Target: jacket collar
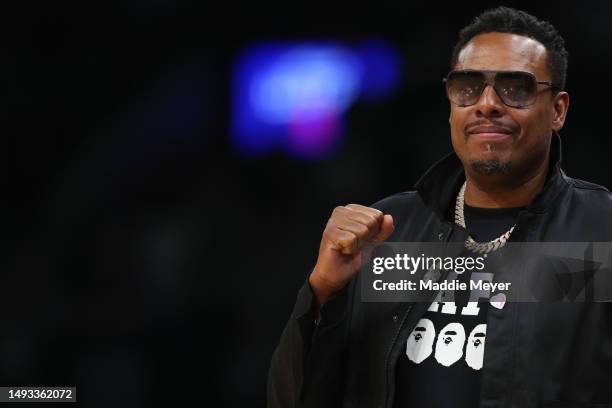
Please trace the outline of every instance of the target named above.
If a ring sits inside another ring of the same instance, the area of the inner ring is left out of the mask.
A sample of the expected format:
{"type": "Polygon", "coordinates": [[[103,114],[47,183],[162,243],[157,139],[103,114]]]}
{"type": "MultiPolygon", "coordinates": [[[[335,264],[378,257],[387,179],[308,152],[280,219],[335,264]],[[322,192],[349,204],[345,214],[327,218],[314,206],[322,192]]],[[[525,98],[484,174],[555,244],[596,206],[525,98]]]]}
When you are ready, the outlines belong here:
{"type": "MultiPolygon", "coordinates": [[[[426,205],[432,209],[441,220],[448,220],[450,212],[451,204],[454,208],[455,200],[461,186],[465,180],[463,165],[454,151],[438,161],[424,173],[422,177],[415,183],[414,187],[417,191],[426,205]]],[[[561,140],[559,135],[554,133],[551,140],[549,169],[544,187],[535,197],[531,204],[525,209],[529,212],[536,213],[546,212],[559,194],[567,184],[565,173],[561,170],[561,140]]]]}

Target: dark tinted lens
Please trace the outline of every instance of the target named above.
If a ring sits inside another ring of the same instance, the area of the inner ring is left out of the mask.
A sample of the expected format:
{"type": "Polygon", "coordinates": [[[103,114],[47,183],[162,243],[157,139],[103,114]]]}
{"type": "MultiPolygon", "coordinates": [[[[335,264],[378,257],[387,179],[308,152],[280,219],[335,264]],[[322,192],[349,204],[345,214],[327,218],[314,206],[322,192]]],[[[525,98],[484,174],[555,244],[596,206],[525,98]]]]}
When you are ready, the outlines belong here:
{"type": "Polygon", "coordinates": [[[467,106],[472,105],[477,102],[485,86],[485,79],[484,74],[477,72],[453,72],[448,76],[446,84],[448,97],[454,103],[460,106],[467,106]]]}
{"type": "Polygon", "coordinates": [[[533,77],[527,73],[515,72],[511,73],[498,73],[495,82],[495,88],[498,94],[507,105],[517,107],[527,106],[533,103],[535,100],[537,88],[537,84],[534,77],[533,77]]]}

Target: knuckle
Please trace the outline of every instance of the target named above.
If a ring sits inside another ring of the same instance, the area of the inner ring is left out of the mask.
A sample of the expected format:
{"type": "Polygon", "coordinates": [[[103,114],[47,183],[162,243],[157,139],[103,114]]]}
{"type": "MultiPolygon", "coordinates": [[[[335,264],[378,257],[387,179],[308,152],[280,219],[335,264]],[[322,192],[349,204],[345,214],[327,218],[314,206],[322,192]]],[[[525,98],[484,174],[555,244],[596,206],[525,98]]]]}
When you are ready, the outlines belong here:
{"type": "Polygon", "coordinates": [[[374,218],[380,221],[384,216],[384,213],[381,211],[375,208],[372,208],[373,212],[373,214],[374,218]]]}
{"type": "Polygon", "coordinates": [[[358,224],[358,226],[356,227],[360,236],[365,236],[370,232],[370,228],[367,226],[362,224],[358,224]]]}
{"type": "Polygon", "coordinates": [[[356,237],[350,234],[346,234],[340,237],[339,236],[338,242],[342,247],[350,249],[351,248],[355,245],[356,237]]]}
{"type": "Polygon", "coordinates": [[[323,232],[323,239],[330,240],[332,241],[337,239],[340,235],[339,233],[338,235],[339,230],[332,226],[328,226],[323,232]]]}
{"type": "Polygon", "coordinates": [[[378,227],[379,221],[376,217],[370,214],[366,214],[366,220],[367,226],[371,229],[378,227]]]}

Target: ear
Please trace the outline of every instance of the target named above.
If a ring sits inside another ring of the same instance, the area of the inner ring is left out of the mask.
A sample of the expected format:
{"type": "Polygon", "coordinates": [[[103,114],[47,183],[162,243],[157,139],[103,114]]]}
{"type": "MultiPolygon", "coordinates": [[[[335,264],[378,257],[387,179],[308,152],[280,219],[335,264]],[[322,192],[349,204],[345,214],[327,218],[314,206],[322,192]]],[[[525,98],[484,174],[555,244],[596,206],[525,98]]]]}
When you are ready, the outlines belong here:
{"type": "Polygon", "coordinates": [[[552,106],[552,116],[551,127],[553,131],[557,132],[561,130],[564,124],[569,106],[569,95],[567,92],[561,91],[553,97],[552,106]]]}

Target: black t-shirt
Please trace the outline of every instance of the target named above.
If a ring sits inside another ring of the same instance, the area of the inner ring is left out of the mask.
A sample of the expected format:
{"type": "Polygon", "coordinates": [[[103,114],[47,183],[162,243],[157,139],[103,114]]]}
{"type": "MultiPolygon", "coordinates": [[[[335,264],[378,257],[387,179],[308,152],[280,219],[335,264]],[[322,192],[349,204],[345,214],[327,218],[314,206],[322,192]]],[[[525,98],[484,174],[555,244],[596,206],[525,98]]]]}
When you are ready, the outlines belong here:
{"type": "MultiPolygon", "coordinates": [[[[477,302],[469,302],[469,292],[454,292],[454,302],[444,302],[434,301],[419,321],[407,340],[405,351],[399,358],[396,368],[396,388],[394,408],[410,407],[444,408],[472,408],[478,405],[480,390],[480,379],[486,336],[486,316],[489,305],[488,300],[482,299],[477,302]]],[[[464,210],[467,230],[476,241],[485,242],[496,238],[509,229],[516,221],[517,216],[522,208],[511,208],[495,209],[470,207],[466,204],[464,210]]],[[[491,275],[485,277],[466,272],[457,276],[458,281],[467,282],[471,280],[491,280],[491,275]]]]}

